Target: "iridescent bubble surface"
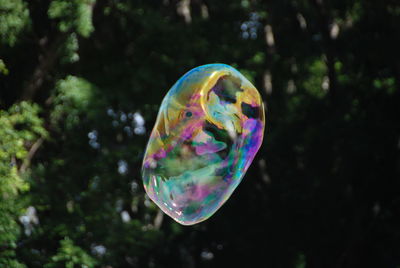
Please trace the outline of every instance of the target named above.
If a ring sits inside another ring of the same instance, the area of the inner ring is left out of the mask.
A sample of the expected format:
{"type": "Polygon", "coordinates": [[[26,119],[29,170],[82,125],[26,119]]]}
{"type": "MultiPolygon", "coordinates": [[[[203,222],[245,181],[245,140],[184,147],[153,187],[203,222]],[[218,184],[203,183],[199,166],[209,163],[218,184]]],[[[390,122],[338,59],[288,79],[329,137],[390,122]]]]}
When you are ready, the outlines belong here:
{"type": "Polygon", "coordinates": [[[264,129],[264,107],[258,91],[242,74],[235,69],[225,64],[210,64],[197,67],[182,76],[172,87],[163,100],[145,152],[142,169],[142,173],[145,190],[150,198],[168,215],[181,224],[188,225],[200,222],[208,218],[218,210],[227,200],[241,181],[257,152],[262,142],[264,129]]]}

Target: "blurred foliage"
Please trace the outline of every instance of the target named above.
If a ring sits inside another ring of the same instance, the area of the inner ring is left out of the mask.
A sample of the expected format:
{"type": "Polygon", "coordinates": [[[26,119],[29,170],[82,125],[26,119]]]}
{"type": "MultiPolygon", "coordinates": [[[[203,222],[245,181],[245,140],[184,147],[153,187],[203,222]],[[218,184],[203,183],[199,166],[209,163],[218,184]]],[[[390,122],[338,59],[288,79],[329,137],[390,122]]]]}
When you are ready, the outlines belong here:
{"type": "Polygon", "coordinates": [[[71,1],[61,0],[55,0],[51,2],[48,11],[49,18],[56,19],[58,22],[58,27],[61,32],[67,32],[72,30],[76,30],[76,32],[85,37],[88,37],[93,30],[92,19],[92,7],[96,2],[93,0],[75,0],[71,1]]]}
{"type": "Polygon", "coordinates": [[[8,70],[3,60],[0,59],[0,73],[4,75],[7,75],[9,71],[8,70]]]}
{"type": "Polygon", "coordinates": [[[20,34],[29,24],[30,20],[29,15],[29,11],[27,7],[27,3],[22,0],[9,1],[7,0],[0,0],[0,44],[5,45],[13,46],[17,41],[20,34]]]}
{"type": "Polygon", "coordinates": [[[27,145],[31,144],[41,137],[45,137],[47,133],[43,126],[43,121],[38,115],[39,109],[38,105],[25,102],[21,102],[12,106],[8,111],[1,110],[0,113],[0,206],[0,246],[2,249],[0,252],[0,265],[6,267],[26,267],[16,260],[15,251],[17,245],[20,232],[20,227],[17,222],[17,218],[22,214],[23,207],[19,199],[19,193],[29,190],[29,183],[23,179],[21,172],[17,167],[23,167],[29,160],[27,145]]]}
{"type": "Polygon", "coordinates": [[[51,262],[43,267],[46,267],[44,268],[61,267],[71,268],[78,267],[95,267],[96,261],[83,250],[79,247],[75,246],[72,241],[68,238],[64,238],[64,239],[60,241],[60,247],[57,252],[56,256],[51,257],[51,262]]]}
{"type": "Polygon", "coordinates": [[[71,0],[0,0],[0,267],[253,267],[258,266],[311,268],[398,267],[400,263],[400,125],[400,1],[325,0],[269,1],[255,0],[215,1],[197,0],[117,1],[71,0]],[[162,214],[143,192],[140,171],[143,152],[163,96],[180,76],[194,66],[221,61],[236,67],[253,82],[260,91],[267,107],[267,126],[264,144],[243,181],[229,201],[210,220],[191,227],[181,226],[162,214]]]}
{"type": "Polygon", "coordinates": [[[89,105],[92,99],[93,95],[93,85],[81,78],[73,76],[69,76],[64,79],[58,81],[55,88],[53,99],[53,110],[50,115],[52,124],[56,126],[58,121],[62,120],[65,124],[65,128],[69,129],[73,129],[79,122],[81,114],[90,112],[89,105]]]}

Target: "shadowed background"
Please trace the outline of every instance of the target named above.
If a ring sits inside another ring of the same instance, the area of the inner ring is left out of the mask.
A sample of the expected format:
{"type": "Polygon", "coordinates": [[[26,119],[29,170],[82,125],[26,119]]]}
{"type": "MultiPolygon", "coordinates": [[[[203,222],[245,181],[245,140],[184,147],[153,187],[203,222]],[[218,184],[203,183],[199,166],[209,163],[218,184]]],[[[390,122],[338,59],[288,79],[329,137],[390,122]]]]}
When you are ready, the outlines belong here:
{"type": "Polygon", "coordinates": [[[0,267],[256,267],[331,268],[379,267],[400,268],[400,2],[395,0],[321,0],[277,1],[139,0],[133,1],[101,0],[0,0],[0,267]],[[244,179],[227,203],[209,220],[191,227],[181,226],[166,216],[145,196],[140,173],[142,157],[162,99],[174,82],[187,71],[199,65],[216,62],[229,64],[241,71],[259,90],[267,106],[264,143],[244,179]]]}

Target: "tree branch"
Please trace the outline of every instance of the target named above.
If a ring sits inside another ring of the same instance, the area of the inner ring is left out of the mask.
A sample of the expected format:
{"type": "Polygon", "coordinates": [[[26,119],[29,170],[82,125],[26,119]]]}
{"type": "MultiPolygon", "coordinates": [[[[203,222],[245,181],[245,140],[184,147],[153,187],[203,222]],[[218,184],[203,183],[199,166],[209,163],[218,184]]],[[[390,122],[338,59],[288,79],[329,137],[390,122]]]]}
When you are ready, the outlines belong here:
{"type": "MultiPolygon", "coordinates": [[[[68,36],[71,32],[70,31],[63,33],[59,34],[57,38],[53,41],[49,47],[44,49],[46,52],[39,56],[39,64],[35,69],[32,75],[22,93],[21,100],[32,100],[35,96],[37,92],[41,87],[45,79],[49,72],[55,64],[58,58],[59,54],[59,49],[63,43],[64,43],[68,36]]],[[[40,40],[39,41],[39,45],[43,45],[40,40]]]]}
{"type": "Polygon", "coordinates": [[[41,137],[32,145],[28,153],[27,157],[23,162],[19,169],[19,173],[23,173],[26,171],[30,164],[32,159],[41,145],[43,144],[44,139],[45,138],[41,137]]]}

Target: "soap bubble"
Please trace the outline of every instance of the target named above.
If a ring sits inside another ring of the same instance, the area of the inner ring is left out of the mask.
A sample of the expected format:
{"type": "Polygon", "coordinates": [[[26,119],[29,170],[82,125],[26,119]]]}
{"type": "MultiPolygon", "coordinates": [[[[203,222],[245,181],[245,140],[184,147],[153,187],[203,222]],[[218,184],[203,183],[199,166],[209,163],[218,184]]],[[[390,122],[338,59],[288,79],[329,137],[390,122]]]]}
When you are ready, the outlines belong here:
{"type": "Polygon", "coordinates": [[[169,91],[162,102],[158,115],[147,146],[143,162],[142,173],[145,190],[150,198],[168,215],[181,224],[189,225],[204,221],[217,211],[227,200],[241,181],[257,152],[262,142],[264,129],[264,107],[260,96],[256,88],[237,70],[225,64],[209,64],[192,69],[178,80],[169,91]]]}

